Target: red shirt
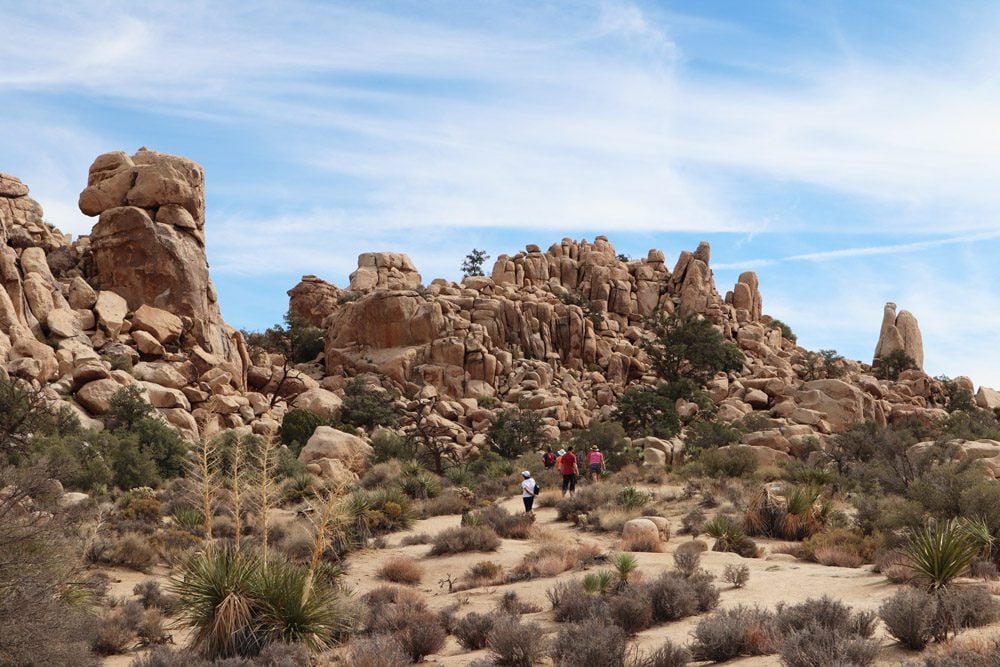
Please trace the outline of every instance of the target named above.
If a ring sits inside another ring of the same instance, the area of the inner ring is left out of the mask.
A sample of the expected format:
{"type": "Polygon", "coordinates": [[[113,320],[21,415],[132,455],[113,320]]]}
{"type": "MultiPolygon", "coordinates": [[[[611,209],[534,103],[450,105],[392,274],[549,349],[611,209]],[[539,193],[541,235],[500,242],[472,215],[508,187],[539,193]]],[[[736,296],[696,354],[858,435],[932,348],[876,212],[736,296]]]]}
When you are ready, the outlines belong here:
{"type": "Polygon", "coordinates": [[[566,475],[570,474],[574,474],[578,472],[577,460],[575,454],[570,451],[562,456],[560,462],[560,469],[562,473],[566,475]]]}

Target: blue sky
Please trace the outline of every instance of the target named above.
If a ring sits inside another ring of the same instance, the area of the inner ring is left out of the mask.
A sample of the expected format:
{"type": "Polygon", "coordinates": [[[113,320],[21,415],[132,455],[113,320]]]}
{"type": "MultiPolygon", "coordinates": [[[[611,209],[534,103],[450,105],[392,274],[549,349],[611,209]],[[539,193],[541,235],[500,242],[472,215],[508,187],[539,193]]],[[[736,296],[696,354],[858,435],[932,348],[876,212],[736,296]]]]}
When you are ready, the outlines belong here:
{"type": "Polygon", "coordinates": [[[25,179],[55,225],[78,235],[94,223],[74,207],[93,156],[108,150],[149,148],[188,156],[206,166],[208,256],[226,320],[239,327],[259,328],[280,320],[287,306],[285,291],[310,272],[343,286],[363,250],[407,251],[425,278],[459,278],[460,259],[475,246],[495,257],[530,244],[607,234],[618,250],[637,257],[659,247],[672,259],[704,238],[712,243],[716,282],[724,292],[744,269],[759,272],[765,311],[787,322],[809,349],[834,348],[849,357],[870,360],[886,300],[915,312],[923,331],[927,370],[1000,387],[1000,280],[995,261],[1000,245],[1000,7],[991,2],[467,2],[262,2],[60,2],[0,0],[4,36],[0,47],[0,169],[25,179]]]}

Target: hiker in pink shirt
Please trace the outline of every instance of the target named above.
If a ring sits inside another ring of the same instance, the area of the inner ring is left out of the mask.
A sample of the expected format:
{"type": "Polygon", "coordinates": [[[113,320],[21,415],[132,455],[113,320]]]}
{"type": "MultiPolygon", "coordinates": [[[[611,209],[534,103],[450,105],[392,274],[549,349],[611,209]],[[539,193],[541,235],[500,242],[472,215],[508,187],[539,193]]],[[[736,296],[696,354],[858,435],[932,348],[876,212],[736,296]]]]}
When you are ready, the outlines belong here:
{"type": "Polygon", "coordinates": [[[603,454],[596,445],[593,445],[587,455],[587,461],[591,480],[599,483],[601,474],[605,471],[605,460],[603,454]]]}

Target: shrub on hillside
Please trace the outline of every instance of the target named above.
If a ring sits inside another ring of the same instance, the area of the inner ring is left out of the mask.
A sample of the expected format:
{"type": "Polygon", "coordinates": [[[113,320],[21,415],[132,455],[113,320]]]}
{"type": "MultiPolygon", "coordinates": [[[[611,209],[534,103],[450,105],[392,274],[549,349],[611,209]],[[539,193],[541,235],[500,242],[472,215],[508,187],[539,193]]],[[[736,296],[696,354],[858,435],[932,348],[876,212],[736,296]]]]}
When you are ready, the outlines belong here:
{"type": "Polygon", "coordinates": [[[722,662],[740,656],[765,655],[776,651],[780,638],[773,614],[757,607],[740,606],[720,611],[699,621],[693,633],[692,654],[695,659],[722,662]]]}
{"type": "Polygon", "coordinates": [[[391,582],[412,585],[420,584],[423,574],[423,568],[411,559],[404,556],[395,556],[386,561],[378,570],[376,574],[377,577],[391,582]]]}
{"type": "Polygon", "coordinates": [[[486,647],[489,634],[498,616],[494,614],[483,614],[471,612],[456,623],[452,632],[461,646],[467,650],[478,650],[486,647]]]}
{"type": "Polygon", "coordinates": [[[363,427],[369,431],[379,426],[391,427],[396,425],[398,418],[392,397],[386,392],[369,387],[361,377],[357,377],[346,385],[340,413],[340,419],[343,423],[357,427],[363,427]]]}
{"type": "Polygon", "coordinates": [[[561,627],[550,651],[550,655],[556,667],[591,667],[595,665],[610,667],[624,667],[626,658],[627,640],[625,632],[617,626],[608,624],[602,620],[594,618],[561,627]]]}
{"type": "Polygon", "coordinates": [[[462,526],[444,530],[434,536],[431,550],[429,555],[435,556],[473,551],[489,552],[494,551],[500,546],[501,542],[499,538],[493,530],[484,526],[462,526]]]}
{"type": "Polygon", "coordinates": [[[496,619],[488,635],[487,644],[492,662],[497,667],[531,667],[539,663],[546,651],[547,646],[541,626],[536,623],[522,623],[518,617],[500,614],[496,619]]]}

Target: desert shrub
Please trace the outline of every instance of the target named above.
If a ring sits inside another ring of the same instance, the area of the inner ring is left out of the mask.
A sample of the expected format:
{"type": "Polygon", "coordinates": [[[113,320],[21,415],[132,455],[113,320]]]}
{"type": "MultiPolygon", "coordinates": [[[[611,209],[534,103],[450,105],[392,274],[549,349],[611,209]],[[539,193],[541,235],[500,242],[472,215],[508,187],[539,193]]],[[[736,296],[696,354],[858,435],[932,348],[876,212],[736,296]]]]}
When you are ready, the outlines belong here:
{"type": "Polygon", "coordinates": [[[417,458],[417,448],[416,441],[412,438],[404,436],[387,429],[377,429],[370,440],[374,452],[371,460],[376,463],[386,462],[396,459],[400,461],[410,461],[417,458]]]}
{"type": "Polygon", "coordinates": [[[880,648],[877,641],[854,635],[823,626],[814,626],[807,629],[793,632],[784,638],[779,649],[783,666],[788,667],[816,667],[829,664],[834,655],[838,667],[867,667],[874,664],[880,648]]]}
{"type": "Polygon", "coordinates": [[[608,570],[601,569],[594,572],[587,573],[582,580],[584,590],[591,594],[599,594],[603,595],[611,591],[616,584],[616,579],[614,573],[608,570]]]}
{"type": "Polygon", "coordinates": [[[669,639],[660,647],[649,653],[642,656],[632,664],[636,667],[685,667],[691,660],[691,653],[686,647],[674,645],[669,639]]]}
{"type": "Polygon", "coordinates": [[[632,552],[640,552],[657,553],[662,551],[662,544],[659,536],[655,536],[644,534],[635,534],[623,538],[621,542],[621,547],[623,551],[632,552]]]}
{"type": "Polygon", "coordinates": [[[705,513],[700,508],[695,508],[687,513],[682,519],[682,528],[681,532],[690,535],[694,538],[701,534],[705,523],[706,517],[705,513]]]}
{"type": "Polygon", "coordinates": [[[876,361],[875,368],[875,375],[880,379],[897,380],[900,374],[904,371],[918,368],[914,360],[903,349],[898,349],[888,354],[883,358],[876,361]]]}
{"type": "Polygon", "coordinates": [[[291,449],[296,456],[313,434],[316,428],[324,423],[323,419],[309,411],[293,408],[284,414],[279,432],[280,441],[291,449]]]}
{"type": "Polygon", "coordinates": [[[457,515],[462,514],[470,509],[470,503],[468,499],[461,494],[453,490],[448,490],[437,497],[427,500],[420,505],[421,514],[426,517],[445,515],[457,515]]]}
{"type": "Polygon", "coordinates": [[[129,532],[116,537],[100,537],[93,541],[88,548],[87,557],[90,562],[121,566],[141,572],[145,572],[154,565],[157,559],[157,554],[148,537],[139,533],[129,532]]]}
{"type": "Polygon", "coordinates": [[[412,585],[420,584],[423,574],[423,568],[411,559],[403,556],[397,556],[389,559],[379,568],[376,574],[377,577],[391,582],[412,585]]]}
{"type": "MultiPolygon", "coordinates": [[[[403,473],[403,467],[398,460],[393,459],[376,463],[366,470],[360,481],[360,486],[365,489],[371,489],[391,486],[403,473]]],[[[378,433],[384,433],[384,430],[378,433]]]]}
{"type": "Polygon", "coordinates": [[[347,384],[344,390],[344,395],[339,417],[342,422],[357,427],[364,427],[369,431],[379,426],[395,426],[398,420],[393,399],[386,392],[371,388],[366,384],[363,378],[357,377],[347,384]]]}
{"type": "Polygon", "coordinates": [[[935,636],[938,611],[937,602],[933,595],[913,589],[901,589],[881,605],[878,613],[889,634],[907,648],[913,650],[922,650],[935,636]]]}
{"type": "Polygon", "coordinates": [[[556,504],[558,521],[576,521],[579,516],[591,513],[599,507],[611,504],[620,489],[613,484],[601,484],[599,485],[590,485],[579,488],[575,494],[561,499],[556,504]]]}
{"type": "Polygon", "coordinates": [[[713,450],[723,446],[735,444],[739,442],[743,434],[743,430],[725,423],[714,422],[700,422],[693,425],[693,435],[685,441],[685,450],[700,457],[707,450],[713,450]]]}
{"type": "Polygon", "coordinates": [[[543,633],[540,625],[536,623],[523,623],[516,617],[501,615],[496,620],[486,640],[492,664],[498,667],[534,667],[546,653],[546,642],[542,639],[543,633]]]}
{"type": "Polygon", "coordinates": [[[632,386],[626,389],[618,401],[612,414],[612,418],[623,426],[624,431],[633,436],[652,436],[669,438],[680,432],[680,420],[675,407],[675,400],[663,392],[643,387],[632,386]]]}
{"type": "Polygon", "coordinates": [[[701,543],[692,541],[681,544],[674,553],[673,558],[675,568],[683,577],[689,577],[696,573],[700,568],[701,555],[703,550],[701,543]]]}
{"type": "Polygon", "coordinates": [[[627,466],[642,464],[643,454],[641,449],[627,445],[625,441],[625,431],[622,425],[616,421],[601,421],[596,419],[591,421],[587,428],[576,431],[571,441],[577,452],[584,452],[589,451],[590,447],[595,445],[605,454],[605,462],[609,470],[619,470],[627,466]]]}
{"type": "Polygon", "coordinates": [[[499,577],[503,571],[503,566],[493,561],[482,560],[469,567],[465,575],[465,579],[476,580],[493,580],[499,577]]]}
{"type": "Polygon", "coordinates": [[[873,612],[867,611],[855,612],[843,603],[828,596],[823,596],[819,598],[811,598],[801,603],[789,605],[780,602],[775,611],[776,625],[781,634],[788,634],[816,627],[828,628],[842,634],[868,638],[873,636],[878,616],[873,612]]]}
{"type": "Polygon", "coordinates": [[[921,661],[906,663],[906,667],[994,667],[1000,663],[1000,640],[994,639],[990,641],[969,643],[965,645],[952,645],[948,649],[921,656],[921,661]]]}
{"type": "Polygon", "coordinates": [[[121,604],[102,612],[98,617],[92,647],[95,653],[105,656],[124,653],[136,642],[136,629],[141,621],[144,611],[140,605],[121,604]]]}
{"type": "Polygon", "coordinates": [[[748,566],[744,564],[734,565],[736,564],[728,564],[724,569],[722,576],[723,580],[733,585],[734,588],[742,588],[749,581],[750,575],[750,571],[748,566]]]}
{"type": "Polygon", "coordinates": [[[526,514],[519,514],[513,515],[500,505],[491,505],[481,509],[463,515],[462,524],[469,526],[485,526],[491,529],[500,537],[508,539],[528,539],[534,520],[533,516],[526,514]]]}
{"type": "Polygon", "coordinates": [[[428,533],[419,533],[405,536],[400,540],[400,546],[405,546],[429,544],[433,539],[428,533]]]}
{"type": "Polygon", "coordinates": [[[826,565],[832,565],[844,567],[858,567],[862,564],[873,562],[876,552],[885,544],[881,532],[866,536],[858,531],[845,528],[832,528],[816,534],[802,541],[802,556],[806,559],[826,565]]]}
{"type": "Polygon", "coordinates": [[[741,477],[751,475],[757,468],[757,460],[749,447],[741,447],[737,446],[724,449],[713,449],[702,452],[698,459],[697,464],[707,476],[727,478],[741,477]]]}
{"type": "Polygon", "coordinates": [[[993,623],[998,618],[998,605],[988,589],[982,586],[952,586],[936,592],[938,607],[938,636],[947,631],[956,634],[963,629],[981,627],[993,623]]]}
{"type": "Polygon", "coordinates": [[[174,596],[166,594],[161,588],[159,583],[154,580],[147,580],[135,585],[133,590],[133,594],[139,597],[139,601],[145,609],[158,609],[169,615],[177,601],[174,596]]]}
{"type": "Polygon", "coordinates": [[[490,552],[496,550],[502,542],[493,530],[484,526],[460,526],[442,531],[433,538],[431,551],[429,555],[433,556],[474,551],[490,552]]]}
{"type": "Polygon", "coordinates": [[[353,667],[397,667],[410,661],[396,637],[384,634],[367,637],[359,637],[352,640],[347,662],[353,667]]]}
{"type": "Polygon", "coordinates": [[[618,505],[628,508],[635,509],[642,508],[650,502],[651,498],[651,494],[632,486],[626,486],[621,489],[616,496],[615,501],[618,505]]]}
{"type": "Polygon", "coordinates": [[[773,614],[757,607],[748,607],[741,605],[734,608],[723,610],[700,620],[693,632],[692,654],[695,659],[722,662],[740,656],[753,656],[773,653],[777,648],[780,636],[776,626],[773,614]]]}
{"type": "Polygon", "coordinates": [[[159,522],[163,507],[161,503],[154,497],[151,494],[130,492],[126,494],[121,503],[120,507],[122,516],[127,519],[137,521],[155,523],[159,522]]]}
{"type": "Polygon", "coordinates": [[[378,596],[383,594],[372,591],[364,597],[370,602],[368,629],[375,634],[389,633],[398,641],[405,654],[414,662],[420,662],[424,656],[440,651],[446,640],[446,633],[437,615],[427,609],[425,604],[418,598],[405,596],[398,592],[390,592],[391,600],[378,600],[378,596]]]}
{"type": "Polygon", "coordinates": [[[615,625],[610,625],[599,619],[590,619],[581,622],[565,625],[560,629],[549,653],[556,667],[590,667],[596,665],[611,667],[624,667],[626,658],[627,640],[625,632],[615,625]]]}
{"type": "Polygon", "coordinates": [[[554,619],[561,623],[582,621],[586,619],[607,617],[608,604],[601,597],[588,594],[581,584],[576,582],[570,583],[563,582],[548,590],[546,594],[552,605],[554,619]]]}
{"type": "Polygon", "coordinates": [[[357,529],[354,536],[356,539],[366,537],[363,533],[365,528],[376,534],[391,532],[409,528],[417,516],[411,498],[396,488],[377,488],[370,490],[357,490],[349,496],[351,511],[360,521],[356,522],[357,529]]]}
{"type": "Polygon", "coordinates": [[[673,621],[696,614],[700,608],[697,593],[687,579],[672,573],[665,573],[656,579],[646,584],[643,588],[650,601],[654,621],[658,623],[673,621]]]}
{"type": "Polygon", "coordinates": [[[486,647],[487,639],[497,617],[495,614],[483,614],[471,612],[455,624],[453,633],[461,646],[468,650],[478,650],[486,647]]]}
{"type": "Polygon", "coordinates": [[[620,594],[614,595],[607,600],[608,610],[608,620],[623,630],[627,635],[632,636],[652,626],[653,622],[653,610],[649,599],[645,596],[632,594],[631,591],[624,591],[620,594]]]}
{"type": "Polygon", "coordinates": [[[317,479],[312,475],[303,471],[302,473],[296,474],[285,480],[282,489],[283,498],[286,502],[294,504],[299,503],[315,495],[318,489],[317,479]]]}
{"type": "Polygon", "coordinates": [[[541,611],[541,607],[533,603],[522,600],[515,591],[506,591],[497,603],[497,610],[500,612],[517,616],[525,614],[535,613],[541,611]]]}

